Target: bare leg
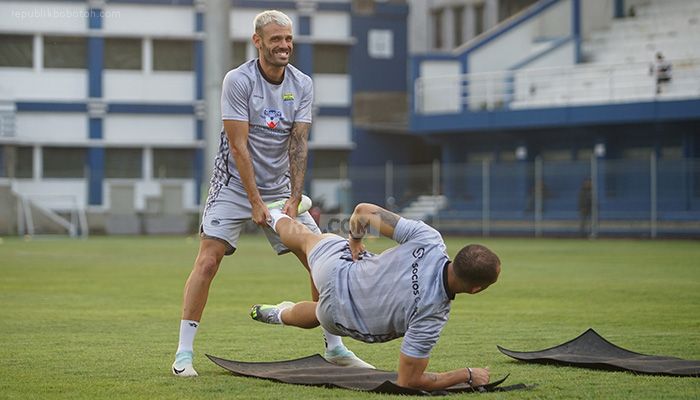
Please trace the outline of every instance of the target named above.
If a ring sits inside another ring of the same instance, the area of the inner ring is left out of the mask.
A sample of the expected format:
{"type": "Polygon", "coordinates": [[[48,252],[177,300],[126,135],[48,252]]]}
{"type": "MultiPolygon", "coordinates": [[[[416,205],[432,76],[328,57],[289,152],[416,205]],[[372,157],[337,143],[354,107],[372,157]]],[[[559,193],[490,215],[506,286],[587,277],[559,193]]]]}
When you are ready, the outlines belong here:
{"type": "Polygon", "coordinates": [[[185,285],[182,314],[182,319],[187,320],[200,321],[206,304],[211,283],[218,269],[226,249],[224,244],[216,240],[207,239],[203,239],[200,243],[199,251],[192,271],[185,285]]]}
{"type": "Polygon", "coordinates": [[[317,302],[304,301],[297,303],[292,307],[283,310],[280,314],[280,318],[285,325],[293,326],[306,329],[316,328],[320,325],[315,313],[317,302]]]}

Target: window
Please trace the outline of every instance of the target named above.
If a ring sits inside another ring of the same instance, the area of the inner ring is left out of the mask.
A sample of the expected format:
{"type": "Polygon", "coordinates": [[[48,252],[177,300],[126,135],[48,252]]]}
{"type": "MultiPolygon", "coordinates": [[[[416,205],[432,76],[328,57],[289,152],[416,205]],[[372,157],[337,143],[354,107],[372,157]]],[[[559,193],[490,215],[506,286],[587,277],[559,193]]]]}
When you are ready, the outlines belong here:
{"type": "Polygon", "coordinates": [[[231,68],[236,68],[247,61],[247,42],[241,41],[233,41],[231,44],[231,57],[230,64],[231,68]]]}
{"type": "Polygon", "coordinates": [[[31,68],[33,65],[33,37],[28,35],[0,35],[0,67],[24,67],[31,68]]]}
{"type": "Polygon", "coordinates": [[[153,71],[191,71],[194,69],[193,44],[192,40],[175,40],[155,39],[153,42],[153,71]]]}
{"type": "Polygon", "coordinates": [[[46,36],[44,39],[44,67],[49,68],[87,68],[87,41],[85,37],[46,36]]]}
{"type": "Polygon", "coordinates": [[[137,179],[142,177],[142,149],[116,148],[109,148],[105,150],[105,178],[130,178],[137,179]]]}
{"type": "Polygon", "coordinates": [[[32,178],[33,174],[33,148],[24,146],[14,146],[8,145],[6,146],[0,147],[0,177],[13,178],[32,178]]]}
{"type": "Polygon", "coordinates": [[[188,179],[193,178],[194,150],[190,149],[154,149],[153,154],[153,173],[155,178],[159,179],[182,178],[188,179]]]}
{"type": "Polygon", "coordinates": [[[83,148],[45,147],[43,150],[43,177],[48,178],[85,178],[85,170],[86,150],[83,148]]]}
{"type": "Polygon", "coordinates": [[[105,43],[104,54],[104,69],[130,70],[140,70],[142,67],[142,43],[141,39],[111,38],[106,38],[104,42],[105,43]]]}
{"type": "Polygon", "coordinates": [[[314,73],[341,74],[348,74],[348,47],[343,45],[338,45],[320,44],[314,46],[314,68],[313,66],[314,73]]]}

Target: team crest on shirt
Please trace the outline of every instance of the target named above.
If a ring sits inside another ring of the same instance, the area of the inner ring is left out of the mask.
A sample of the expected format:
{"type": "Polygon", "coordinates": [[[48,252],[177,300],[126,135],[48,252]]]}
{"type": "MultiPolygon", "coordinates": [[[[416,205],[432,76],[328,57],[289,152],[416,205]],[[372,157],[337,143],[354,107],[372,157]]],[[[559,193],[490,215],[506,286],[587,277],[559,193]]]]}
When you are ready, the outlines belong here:
{"type": "Polygon", "coordinates": [[[263,112],[263,117],[265,118],[266,124],[269,128],[273,129],[277,127],[282,117],[282,112],[278,110],[273,109],[265,108],[263,112]]]}
{"type": "Polygon", "coordinates": [[[284,93],[282,96],[283,101],[293,101],[294,99],[294,97],[293,93],[284,93]]]}

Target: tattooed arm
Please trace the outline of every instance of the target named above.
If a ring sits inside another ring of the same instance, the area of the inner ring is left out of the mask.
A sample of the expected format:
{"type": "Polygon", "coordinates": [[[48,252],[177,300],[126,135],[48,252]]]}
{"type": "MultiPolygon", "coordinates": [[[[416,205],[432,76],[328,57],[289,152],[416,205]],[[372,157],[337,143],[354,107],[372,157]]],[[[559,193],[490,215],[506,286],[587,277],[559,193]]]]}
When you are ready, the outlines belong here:
{"type": "Polygon", "coordinates": [[[310,123],[295,122],[292,127],[289,142],[289,157],[290,169],[291,191],[291,196],[285,204],[282,212],[293,218],[297,216],[297,208],[301,199],[307,163],[307,156],[308,150],[307,145],[308,135],[310,127],[310,123]]]}
{"type": "Polygon", "coordinates": [[[350,219],[350,236],[354,239],[361,240],[371,228],[378,230],[381,235],[389,238],[393,238],[395,228],[400,218],[400,216],[373,204],[365,203],[359,203],[356,207],[350,219]]]}
{"type": "Polygon", "coordinates": [[[488,368],[462,368],[446,372],[438,373],[425,372],[429,362],[429,358],[419,358],[411,357],[401,353],[399,361],[397,383],[399,386],[419,389],[424,390],[435,390],[444,389],[459,383],[467,383],[471,380],[471,386],[481,386],[487,384],[490,378],[488,368]]]}

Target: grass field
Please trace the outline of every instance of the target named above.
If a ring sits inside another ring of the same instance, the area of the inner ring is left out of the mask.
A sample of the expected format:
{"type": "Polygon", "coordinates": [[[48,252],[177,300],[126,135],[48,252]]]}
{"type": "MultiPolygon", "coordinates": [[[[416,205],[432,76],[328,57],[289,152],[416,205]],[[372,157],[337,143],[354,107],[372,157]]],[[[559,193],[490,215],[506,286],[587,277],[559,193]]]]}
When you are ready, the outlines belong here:
{"type": "MultiPolygon", "coordinates": [[[[3,238],[0,248],[0,344],[0,398],[133,399],[383,399],[389,396],[280,384],[255,379],[234,377],[206,359],[204,353],[241,360],[266,361],[295,358],[322,351],[321,331],[267,326],[250,320],[247,314],[252,303],[307,299],[309,280],[293,256],[275,257],[263,236],[242,237],[236,256],[226,258],[214,283],[195,345],[198,378],[188,380],[171,377],[169,369],[177,342],[183,284],[190,271],[197,247],[197,238],[92,238],[88,240],[3,238]]],[[[494,377],[512,374],[506,383],[537,384],[532,390],[470,396],[504,399],[583,399],[700,398],[700,378],[656,377],[515,362],[497,351],[496,344],[515,350],[537,350],[564,342],[592,327],[615,344],[642,353],[700,359],[700,243],[688,241],[481,239],[448,238],[448,248],[453,256],[463,242],[483,242],[499,254],[504,265],[500,281],[488,290],[475,296],[460,295],[454,303],[450,321],[432,355],[430,369],[438,371],[467,366],[490,366],[494,377]]],[[[382,369],[396,369],[400,341],[370,345],[346,339],[346,344],[360,356],[382,369]]],[[[371,241],[368,247],[376,252],[390,245],[389,241],[371,241]]]]}

